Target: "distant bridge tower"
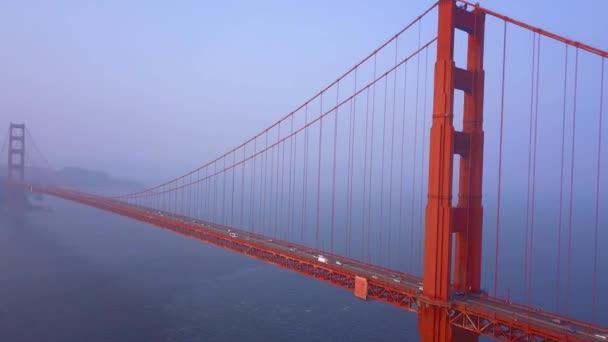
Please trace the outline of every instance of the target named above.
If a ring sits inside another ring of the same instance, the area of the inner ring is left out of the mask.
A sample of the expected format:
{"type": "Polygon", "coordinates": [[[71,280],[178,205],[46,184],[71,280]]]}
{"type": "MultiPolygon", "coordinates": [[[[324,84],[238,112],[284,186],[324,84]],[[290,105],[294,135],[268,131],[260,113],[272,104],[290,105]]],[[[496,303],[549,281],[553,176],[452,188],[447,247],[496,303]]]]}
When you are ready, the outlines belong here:
{"type": "MultiPolygon", "coordinates": [[[[451,283],[456,290],[475,293],[480,292],[482,225],[483,209],[481,204],[484,136],[482,127],[483,117],[484,81],[483,58],[485,13],[475,8],[471,11],[458,7],[454,0],[439,0],[437,58],[435,66],[434,97],[432,124],[430,135],[428,197],[426,212],[424,260],[424,295],[432,300],[444,303],[449,300],[451,283]],[[468,36],[467,66],[456,66],[454,59],[455,29],[464,31],[468,36]],[[457,90],[464,92],[463,131],[455,131],[453,122],[454,116],[454,95],[457,90]],[[452,203],[452,187],[454,180],[455,155],[460,155],[458,184],[459,192],[456,207],[452,203]],[[455,242],[454,261],[452,257],[452,238],[455,242]]],[[[467,342],[478,341],[478,336],[458,328],[452,328],[445,310],[439,306],[428,306],[421,309],[419,320],[419,331],[423,342],[463,341],[467,342]]]]}
{"type": "Polygon", "coordinates": [[[25,171],[25,124],[17,124],[11,123],[9,129],[8,164],[8,170],[7,174],[8,182],[12,184],[17,183],[21,183],[24,181],[25,171]]]}

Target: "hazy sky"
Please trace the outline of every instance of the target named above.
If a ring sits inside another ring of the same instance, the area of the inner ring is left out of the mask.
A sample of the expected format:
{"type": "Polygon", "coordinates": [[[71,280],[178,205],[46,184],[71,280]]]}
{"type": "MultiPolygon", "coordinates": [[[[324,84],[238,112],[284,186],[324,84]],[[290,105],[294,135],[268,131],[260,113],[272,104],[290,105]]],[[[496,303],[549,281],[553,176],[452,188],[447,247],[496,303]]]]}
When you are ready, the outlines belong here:
{"type": "MultiPolygon", "coordinates": [[[[165,178],[196,166],[241,142],[294,108],[343,72],[427,8],[431,1],[139,1],[20,1],[3,1],[0,5],[0,75],[0,126],[2,133],[10,121],[25,122],[54,166],[79,166],[106,170],[118,176],[133,178],[145,171],[145,181],[165,178]]],[[[559,1],[545,0],[487,1],[482,5],[507,15],[607,50],[608,0],[559,1]]],[[[500,39],[502,33],[489,30],[486,39],[500,39]]]]}

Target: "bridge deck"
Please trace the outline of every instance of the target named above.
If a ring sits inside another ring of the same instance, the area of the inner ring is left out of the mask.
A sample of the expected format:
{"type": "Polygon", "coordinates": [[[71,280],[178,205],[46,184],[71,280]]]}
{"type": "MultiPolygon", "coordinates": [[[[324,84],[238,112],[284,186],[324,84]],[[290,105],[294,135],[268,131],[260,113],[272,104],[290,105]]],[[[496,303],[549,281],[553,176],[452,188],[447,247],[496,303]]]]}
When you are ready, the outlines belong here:
{"type": "Polygon", "coordinates": [[[450,302],[435,302],[424,296],[421,290],[422,279],[412,275],[376,266],[352,259],[320,251],[304,246],[270,238],[261,235],[192,218],[117,201],[112,201],[88,194],[45,187],[32,186],[31,191],[39,192],[95,207],[141,221],[242,254],[285,268],[352,291],[355,289],[355,277],[365,278],[368,284],[367,297],[385,302],[417,313],[424,305],[432,305],[444,308],[452,324],[477,333],[497,339],[512,341],[534,340],[539,341],[608,341],[608,328],[602,327],[540,311],[533,308],[491,298],[484,295],[470,295],[454,292],[450,302]]]}

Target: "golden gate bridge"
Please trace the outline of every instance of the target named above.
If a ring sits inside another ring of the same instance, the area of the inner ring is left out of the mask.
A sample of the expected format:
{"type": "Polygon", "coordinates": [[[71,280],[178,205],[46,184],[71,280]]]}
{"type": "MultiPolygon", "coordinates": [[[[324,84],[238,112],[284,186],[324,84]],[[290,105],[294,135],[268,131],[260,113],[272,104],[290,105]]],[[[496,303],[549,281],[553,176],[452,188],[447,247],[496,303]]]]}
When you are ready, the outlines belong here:
{"type": "Polygon", "coordinates": [[[533,26],[465,1],[440,0],[326,87],[260,133],[218,157],[185,174],[149,188],[126,194],[101,194],[27,180],[26,172],[30,146],[46,166],[50,165],[24,125],[11,124],[2,151],[7,151],[8,163],[6,202],[10,209],[11,195],[24,190],[65,199],[138,220],[347,289],[363,300],[374,299],[418,313],[421,341],[477,341],[480,335],[507,341],[608,341],[608,329],[599,314],[606,298],[602,291],[608,284],[601,271],[608,256],[598,247],[605,231],[606,187],[601,161],[606,161],[603,136],[604,66],[607,52],[533,26]],[[543,302],[552,308],[540,310],[535,299],[549,285],[555,298],[543,302]],[[572,301],[584,294],[574,289],[583,288],[588,304],[576,311],[572,301]],[[485,38],[489,24],[501,35],[485,38]],[[436,29],[426,38],[423,21],[436,29]],[[583,264],[589,275],[582,278],[576,268],[583,264]],[[522,272],[501,271],[516,264],[522,272]],[[580,244],[577,235],[588,237],[588,245],[580,244]],[[550,260],[551,273],[538,260],[550,260]]]}

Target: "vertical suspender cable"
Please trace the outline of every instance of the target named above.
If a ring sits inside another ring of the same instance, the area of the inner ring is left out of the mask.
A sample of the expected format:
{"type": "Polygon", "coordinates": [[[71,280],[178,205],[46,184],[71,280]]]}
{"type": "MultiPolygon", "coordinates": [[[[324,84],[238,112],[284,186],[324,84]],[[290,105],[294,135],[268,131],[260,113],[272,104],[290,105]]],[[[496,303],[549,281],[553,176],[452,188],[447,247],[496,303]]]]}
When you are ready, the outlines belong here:
{"type": "Polygon", "coordinates": [[[525,232],[525,245],[524,268],[524,277],[523,281],[524,295],[524,302],[529,305],[530,299],[528,291],[528,274],[529,260],[530,212],[531,175],[532,163],[532,149],[533,127],[534,91],[536,63],[536,42],[537,36],[536,32],[533,32],[532,66],[531,77],[530,100],[529,125],[528,159],[527,173],[527,182],[526,217],[525,232]]]}
{"type": "MultiPolygon", "coordinates": [[[[346,242],[346,252],[349,257],[351,253],[352,219],[353,195],[353,184],[354,162],[355,136],[356,112],[356,95],[351,101],[349,141],[348,172],[347,178],[348,178],[347,184],[348,188],[347,195],[347,199],[348,203],[347,208],[347,219],[346,242]]],[[[355,69],[354,76],[354,93],[357,94],[357,69],[355,69]]]]}
{"type": "Polygon", "coordinates": [[[336,86],[337,86],[336,97],[336,110],[334,116],[334,121],[333,154],[332,177],[331,204],[331,217],[330,242],[330,252],[334,252],[335,221],[335,205],[336,171],[337,145],[338,133],[338,110],[339,98],[340,82],[338,82],[336,86]]]}
{"type": "Polygon", "coordinates": [[[232,176],[231,207],[231,214],[230,225],[234,227],[236,227],[235,221],[234,218],[234,212],[235,206],[234,208],[235,186],[235,182],[236,162],[236,153],[238,151],[233,152],[233,164],[231,168],[232,170],[232,176]]]}
{"type": "MultiPolygon", "coordinates": [[[[323,120],[323,116],[319,120],[319,125],[318,148],[318,154],[317,177],[316,212],[315,240],[315,245],[317,249],[320,249],[319,241],[320,221],[320,186],[321,180],[322,148],[323,120]]],[[[324,114],[323,113],[323,94],[321,94],[320,99],[320,115],[324,114]]]]}
{"type": "MultiPolygon", "coordinates": [[[[393,89],[392,117],[391,130],[390,154],[389,161],[390,159],[389,174],[389,194],[388,223],[387,264],[389,268],[391,265],[392,253],[391,255],[392,237],[392,221],[393,183],[394,150],[395,127],[396,107],[397,79],[398,73],[397,68],[394,72],[393,89]]],[[[395,40],[395,49],[394,64],[397,65],[398,51],[398,37],[395,40]]]]}
{"type": "MultiPolygon", "coordinates": [[[[414,257],[414,233],[415,229],[414,225],[415,193],[417,162],[417,141],[419,96],[420,74],[420,55],[418,54],[416,58],[417,60],[415,103],[414,136],[412,159],[412,180],[410,192],[411,192],[410,224],[410,235],[409,258],[409,265],[408,272],[414,273],[414,265],[413,261],[414,257]]],[[[421,26],[419,21],[418,28],[418,49],[421,45],[421,26]]]]}
{"type": "MultiPolygon", "coordinates": [[[[270,199],[268,207],[269,207],[269,216],[268,220],[269,222],[268,226],[270,230],[268,233],[277,237],[277,226],[275,220],[277,212],[276,203],[279,194],[278,189],[278,173],[277,171],[279,159],[279,153],[280,143],[275,146],[271,146],[271,153],[270,188],[270,199]]],[[[278,125],[278,133],[280,136],[280,122],[278,125]]],[[[276,140],[279,141],[280,137],[276,140]]]]}
{"type": "Polygon", "coordinates": [[[597,280],[598,258],[599,223],[599,204],[601,165],[601,155],[602,133],[602,124],[604,85],[604,57],[601,58],[600,91],[598,122],[597,163],[596,178],[595,201],[595,214],[594,237],[593,268],[593,279],[592,302],[592,320],[597,323],[597,305],[598,301],[597,280]]]}
{"type": "Polygon", "coordinates": [[[275,186],[275,190],[276,194],[275,193],[274,214],[274,219],[275,235],[278,239],[280,233],[279,226],[280,228],[279,221],[279,217],[278,215],[280,211],[279,208],[279,199],[282,195],[282,189],[279,189],[279,179],[283,180],[281,175],[280,177],[280,166],[283,159],[280,159],[281,153],[281,146],[284,144],[281,142],[281,126],[282,120],[278,126],[276,154],[275,186]]]}
{"type": "Polygon", "coordinates": [[[564,167],[565,141],[566,108],[566,104],[568,75],[568,45],[564,43],[565,49],[564,80],[563,91],[563,100],[562,121],[561,144],[560,171],[560,186],[559,213],[558,217],[559,221],[558,225],[557,248],[557,264],[555,297],[556,312],[560,312],[560,306],[561,290],[560,286],[561,282],[561,260],[562,238],[563,216],[564,167]]]}
{"type": "Polygon", "coordinates": [[[569,314],[570,309],[571,285],[571,250],[572,240],[573,218],[573,204],[574,182],[575,147],[576,133],[576,119],[577,103],[578,61],[579,49],[576,47],[575,54],[574,88],[573,103],[572,128],[571,153],[570,173],[569,216],[568,230],[567,251],[567,267],[566,290],[566,314],[569,314]]]}
{"type": "Polygon", "coordinates": [[[397,245],[398,243],[397,252],[397,270],[403,263],[403,253],[402,255],[403,247],[402,233],[404,226],[403,218],[404,216],[404,196],[405,178],[404,171],[405,149],[405,140],[406,136],[405,132],[406,124],[406,115],[407,93],[407,62],[404,65],[403,102],[402,118],[401,137],[401,146],[399,156],[400,156],[399,187],[399,213],[398,230],[397,245]]]}
{"type": "MultiPolygon", "coordinates": [[[[374,82],[372,93],[372,106],[371,117],[370,140],[370,165],[368,197],[368,206],[367,229],[368,227],[367,236],[367,262],[371,262],[371,223],[372,193],[373,165],[374,136],[375,107],[376,89],[376,83],[374,82]]],[[[374,55],[374,66],[373,79],[376,80],[377,62],[377,55],[374,55]]]]}
{"type": "Polygon", "coordinates": [[[424,219],[424,212],[425,208],[424,203],[424,187],[426,183],[425,181],[425,168],[427,164],[425,159],[426,151],[425,135],[426,133],[426,123],[427,117],[432,117],[426,113],[427,107],[428,79],[428,48],[423,52],[425,53],[424,86],[422,121],[421,143],[422,149],[420,160],[421,160],[420,169],[420,177],[419,210],[419,235],[420,239],[418,241],[419,246],[418,249],[418,254],[420,269],[423,270],[423,257],[424,219]]]}
{"type": "Polygon", "coordinates": [[[243,146],[243,162],[241,166],[242,170],[241,171],[241,181],[240,202],[240,206],[239,210],[240,212],[239,227],[244,230],[245,226],[245,225],[243,221],[244,219],[244,200],[246,192],[245,189],[245,169],[247,157],[246,156],[246,150],[247,144],[246,144],[244,145],[243,146]]]}
{"type": "Polygon", "coordinates": [[[535,223],[536,179],[537,148],[538,122],[539,91],[540,67],[540,47],[541,36],[539,35],[537,40],[536,57],[537,62],[536,63],[535,96],[534,130],[533,137],[533,155],[532,178],[531,214],[530,237],[529,247],[528,286],[528,293],[531,299],[532,297],[533,269],[534,251],[534,235],[535,223]]]}
{"type": "Polygon", "coordinates": [[[252,232],[256,232],[255,217],[255,212],[254,205],[256,202],[256,171],[257,149],[257,136],[254,140],[253,161],[252,172],[251,189],[250,202],[249,206],[250,210],[250,220],[249,224],[252,232]]]}
{"type": "Polygon", "coordinates": [[[226,187],[227,189],[226,180],[227,173],[226,166],[226,161],[227,155],[225,155],[223,159],[223,169],[221,172],[223,180],[222,201],[221,203],[222,207],[222,219],[221,221],[223,225],[227,225],[226,206],[226,187]]]}
{"type": "Polygon", "coordinates": [[[288,205],[288,220],[287,224],[288,234],[290,239],[294,239],[293,228],[294,211],[295,182],[295,175],[296,171],[294,163],[295,154],[295,150],[297,143],[297,135],[294,135],[294,117],[292,114],[290,125],[290,129],[292,137],[290,139],[290,154],[289,161],[290,165],[289,170],[288,205]]]}
{"type": "Polygon", "coordinates": [[[268,152],[268,137],[269,133],[268,129],[265,133],[265,144],[263,152],[262,170],[261,187],[261,194],[262,198],[260,202],[260,221],[259,225],[260,227],[260,231],[264,234],[267,227],[265,223],[266,215],[266,203],[268,195],[268,152]]]}
{"type": "Polygon", "coordinates": [[[367,256],[366,252],[367,250],[367,243],[369,239],[367,235],[367,209],[370,205],[367,201],[367,177],[368,143],[368,137],[369,129],[368,131],[369,117],[370,91],[367,87],[366,94],[366,106],[365,123],[364,146],[363,180],[362,212],[361,229],[361,255],[362,260],[366,260],[367,256]]]}
{"type": "MultiPolygon", "coordinates": [[[[280,172],[280,188],[279,192],[280,200],[277,196],[277,207],[276,205],[277,215],[276,224],[280,229],[283,239],[288,239],[287,230],[287,226],[283,219],[287,212],[284,206],[286,202],[285,197],[286,196],[285,191],[285,157],[286,141],[281,143],[282,148],[280,149],[281,153],[280,172]],[[279,212],[281,213],[279,218],[279,212]]],[[[279,132],[279,139],[281,139],[281,136],[279,132]]]]}
{"type": "MultiPolygon", "coordinates": [[[[301,230],[300,235],[301,243],[305,243],[305,229],[307,221],[307,191],[308,193],[307,184],[308,160],[308,136],[309,128],[307,127],[304,132],[304,173],[303,180],[302,207],[303,205],[301,220],[301,230]]],[[[308,104],[306,104],[305,109],[305,125],[308,125],[308,104]]]]}
{"type": "Polygon", "coordinates": [[[502,177],[502,168],[503,146],[504,111],[505,85],[506,55],[507,29],[507,22],[504,20],[503,33],[502,69],[501,80],[501,91],[500,114],[499,143],[498,169],[497,194],[496,234],[495,239],[495,254],[494,277],[494,287],[493,294],[497,298],[498,284],[499,265],[500,227],[501,201],[502,177]]]}
{"type": "Polygon", "coordinates": [[[388,88],[389,78],[387,74],[384,79],[385,83],[384,92],[383,119],[381,153],[380,185],[380,213],[378,231],[379,238],[378,239],[378,251],[379,263],[383,265],[382,258],[382,250],[384,245],[383,241],[384,219],[384,196],[385,162],[385,150],[387,114],[387,108],[388,88]]]}
{"type": "Polygon", "coordinates": [[[351,192],[352,194],[351,179],[350,177],[352,169],[352,162],[351,158],[352,156],[353,132],[352,128],[353,122],[353,103],[354,102],[350,101],[350,105],[348,119],[348,149],[346,154],[347,158],[347,166],[346,179],[347,183],[346,188],[346,198],[345,231],[344,241],[345,247],[345,255],[349,255],[349,234],[352,217],[351,214],[352,199],[351,192]]]}

